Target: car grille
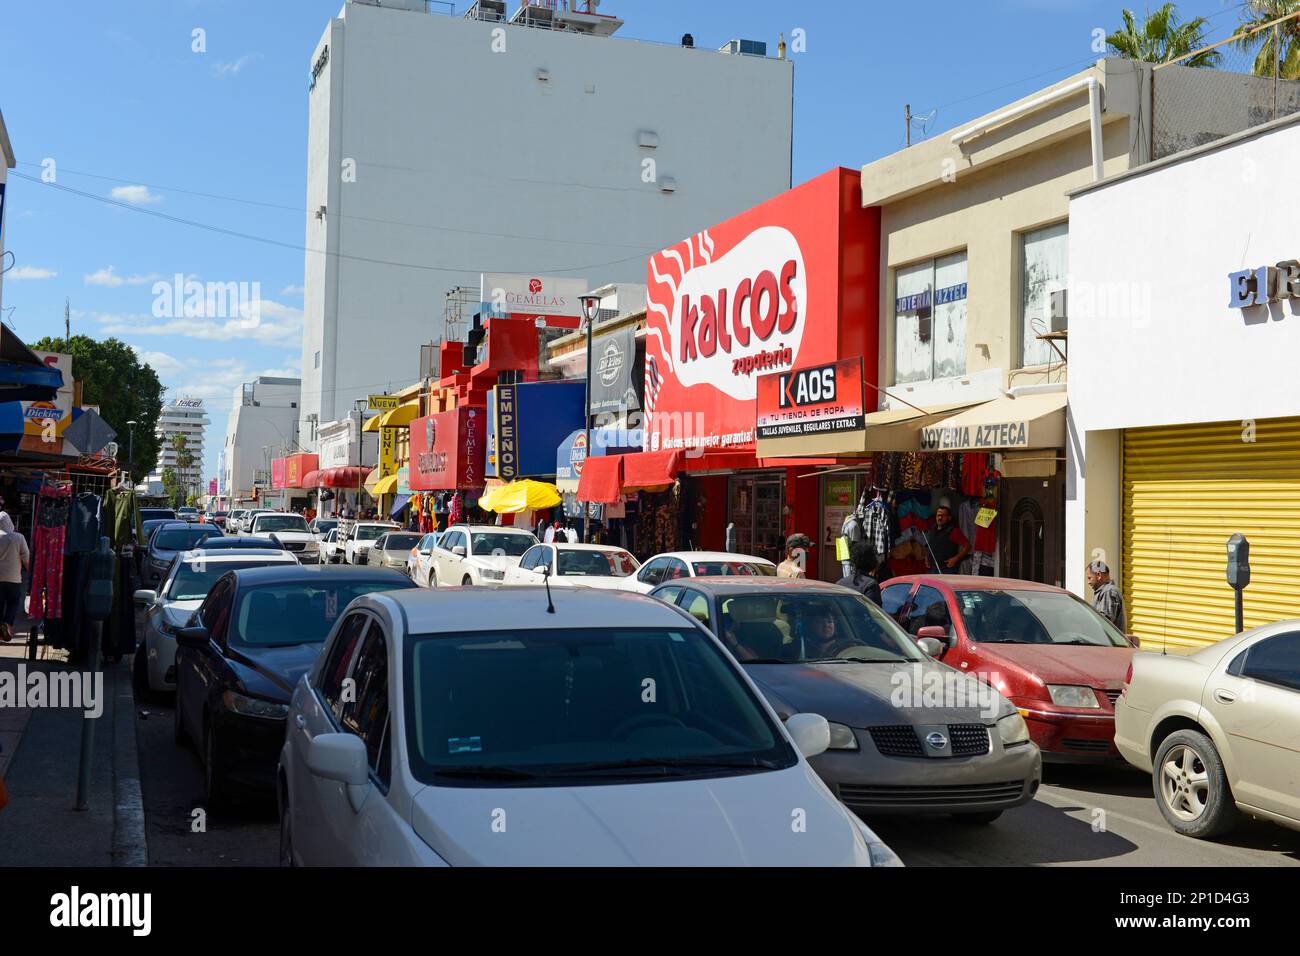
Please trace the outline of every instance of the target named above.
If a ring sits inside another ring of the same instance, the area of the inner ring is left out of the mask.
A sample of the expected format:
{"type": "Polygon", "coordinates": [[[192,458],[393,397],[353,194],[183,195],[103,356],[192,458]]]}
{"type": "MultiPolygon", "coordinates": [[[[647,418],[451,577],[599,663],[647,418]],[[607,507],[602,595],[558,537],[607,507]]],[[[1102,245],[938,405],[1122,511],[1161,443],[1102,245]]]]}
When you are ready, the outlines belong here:
{"type": "Polygon", "coordinates": [[[1110,749],[1110,741],[1104,740],[1063,738],[1061,742],[1065,749],[1082,753],[1095,754],[1108,754],[1110,749]]]}
{"type": "Polygon", "coordinates": [[[934,786],[873,786],[839,785],[841,801],[854,809],[867,810],[880,807],[904,806],[920,808],[931,806],[1009,802],[1019,799],[1023,793],[1023,781],[1007,781],[976,785],[934,786]]]}
{"type": "Polygon", "coordinates": [[[287,551],[301,551],[305,549],[305,544],[300,542],[287,542],[282,545],[287,551]]]}
{"type": "MultiPolygon", "coordinates": [[[[868,728],[877,749],[882,755],[900,757],[924,757],[926,752],[915,728],[907,725],[894,725],[868,728]]],[[[958,724],[948,726],[951,756],[978,756],[990,753],[990,742],[987,729],[981,724],[958,724]]]]}

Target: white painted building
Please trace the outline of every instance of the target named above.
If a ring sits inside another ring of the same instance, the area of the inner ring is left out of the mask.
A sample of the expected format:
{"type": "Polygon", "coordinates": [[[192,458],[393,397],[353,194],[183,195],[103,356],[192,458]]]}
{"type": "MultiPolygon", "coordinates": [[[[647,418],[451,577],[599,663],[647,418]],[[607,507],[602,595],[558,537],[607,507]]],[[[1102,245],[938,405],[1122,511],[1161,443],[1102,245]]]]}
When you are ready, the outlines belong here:
{"type": "Polygon", "coordinates": [[[790,186],[793,67],[788,59],[612,38],[621,21],[604,15],[530,7],[525,15],[579,32],[486,19],[506,11],[506,3],[480,2],[464,17],[428,12],[424,0],[348,1],[326,28],[310,61],[302,409],[302,441],[314,449],[318,424],[348,417],[354,399],[400,387],[418,378],[419,345],[442,339],[444,294],[454,287],[477,287],[482,272],[584,277],[593,282],[643,282],[647,255],[711,223],[723,220],[790,186]]]}
{"type": "Polygon", "coordinates": [[[251,502],[256,482],[260,479],[263,489],[270,489],[270,460],[298,452],[297,437],[301,379],[262,376],[235,389],[233,407],[228,422],[222,461],[222,493],[234,507],[251,502]]]}
{"type": "Polygon", "coordinates": [[[1300,345],[1300,195],[1293,186],[1300,147],[1300,116],[1292,116],[1076,190],[1069,207],[1069,351],[1067,469],[1067,587],[1084,595],[1087,562],[1103,558],[1126,598],[1128,627],[1147,647],[1196,647],[1234,634],[1234,594],[1227,582],[1227,542],[1235,532],[1250,540],[1251,581],[1244,593],[1245,627],[1300,615],[1300,592],[1295,583],[1300,541],[1300,394],[1295,367],[1300,345]]]}
{"type": "Polygon", "coordinates": [[[153,471],[145,480],[150,489],[162,488],[162,474],[167,467],[175,470],[187,495],[207,493],[207,485],[202,479],[204,436],[205,430],[210,421],[201,398],[181,396],[174,402],[163,406],[155,431],[160,443],[159,459],[153,471]],[[185,451],[192,456],[191,464],[183,470],[177,466],[178,452],[172,442],[177,434],[185,437],[185,451]]]}

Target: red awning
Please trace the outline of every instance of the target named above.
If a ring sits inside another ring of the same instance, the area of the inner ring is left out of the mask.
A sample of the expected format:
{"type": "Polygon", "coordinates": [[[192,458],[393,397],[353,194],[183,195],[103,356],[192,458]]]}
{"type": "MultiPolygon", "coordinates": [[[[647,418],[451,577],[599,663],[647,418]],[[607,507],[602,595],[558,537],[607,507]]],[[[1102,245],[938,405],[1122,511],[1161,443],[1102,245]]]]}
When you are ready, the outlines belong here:
{"type": "Polygon", "coordinates": [[[620,500],[623,481],[623,463],[625,455],[606,455],[604,456],[588,456],[584,462],[577,493],[578,501],[606,504],[611,504],[620,500]]]}
{"type": "Polygon", "coordinates": [[[320,472],[321,482],[325,487],[334,488],[356,488],[362,484],[373,468],[366,466],[344,466],[324,470],[320,472]]]}
{"type": "Polygon", "coordinates": [[[313,489],[319,487],[322,483],[323,470],[312,470],[302,477],[301,482],[302,487],[308,489],[313,489]]]}
{"type": "Polygon", "coordinates": [[[672,486],[676,480],[679,473],[684,470],[685,452],[677,449],[648,452],[631,453],[623,456],[623,490],[628,493],[639,491],[662,491],[672,486]]]}

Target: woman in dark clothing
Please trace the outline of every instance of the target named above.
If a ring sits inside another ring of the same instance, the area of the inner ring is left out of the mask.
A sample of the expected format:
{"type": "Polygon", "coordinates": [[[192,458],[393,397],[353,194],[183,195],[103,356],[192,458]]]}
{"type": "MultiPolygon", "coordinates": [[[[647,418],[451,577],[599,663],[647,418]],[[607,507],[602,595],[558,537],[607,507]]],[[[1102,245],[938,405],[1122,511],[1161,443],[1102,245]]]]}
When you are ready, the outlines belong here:
{"type": "Polygon", "coordinates": [[[864,541],[857,541],[850,546],[850,560],[854,568],[854,573],[836,582],[840,585],[857,591],[879,606],[882,604],[881,587],[875,575],[879,562],[870,545],[864,541]]]}

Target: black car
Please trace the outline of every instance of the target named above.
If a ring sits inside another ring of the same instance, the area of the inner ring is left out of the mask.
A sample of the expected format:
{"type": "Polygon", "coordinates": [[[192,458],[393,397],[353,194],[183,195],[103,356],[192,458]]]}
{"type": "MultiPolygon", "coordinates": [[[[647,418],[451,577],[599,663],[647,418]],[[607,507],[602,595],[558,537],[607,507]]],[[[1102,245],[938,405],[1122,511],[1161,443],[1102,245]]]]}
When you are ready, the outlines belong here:
{"type": "Polygon", "coordinates": [[[149,536],[142,564],[141,574],[146,588],[155,589],[165,577],[170,566],[177,553],[193,549],[207,538],[221,536],[221,530],[213,525],[192,524],[181,521],[172,521],[156,527],[149,536]]]}
{"type": "Polygon", "coordinates": [[[140,508],[140,517],[142,522],[146,522],[163,519],[168,520],[177,520],[177,514],[173,509],[157,508],[140,508]]]}
{"type": "Polygon", "coordinates": [[[203,551],[214,550],[240,549],[251,550],[285,550],[280,543],[272,537],[233,535],[224,535],[216,537],[211,537],[203,541],[198,547],[203,551]]]}
{"type": "Polygon", "coordinates": [[[193,741],[203,764],[208,809],[220,806],[236,794],[272,793],[290,697],[299,678],[312,666],[327,636],[352,600],[369,592],[415,587],[414,583],[397,571],[376,568],[287,565],[236,570],[219,578],[189,623],[177,633],[175,735],[178,745],[193,741]]]}

